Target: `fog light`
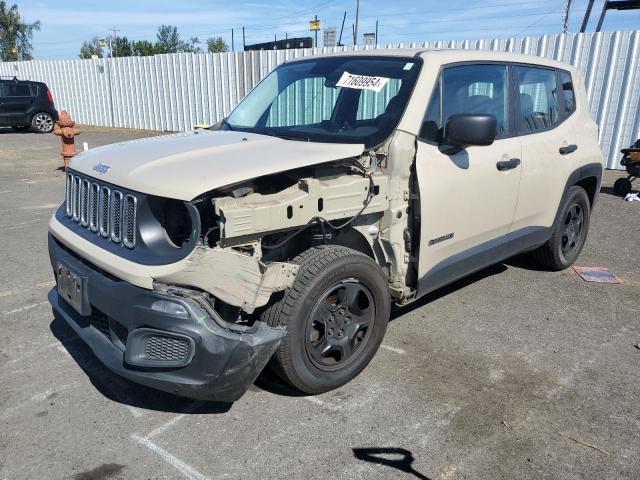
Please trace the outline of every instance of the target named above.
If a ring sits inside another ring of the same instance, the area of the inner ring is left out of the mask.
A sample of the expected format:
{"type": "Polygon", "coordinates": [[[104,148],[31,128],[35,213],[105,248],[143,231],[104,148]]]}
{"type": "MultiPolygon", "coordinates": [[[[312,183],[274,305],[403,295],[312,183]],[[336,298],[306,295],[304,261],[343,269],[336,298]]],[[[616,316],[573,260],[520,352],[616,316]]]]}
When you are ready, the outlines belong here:
{"type": "Polygon", "coordinates": [[[172,316],[176,316],[185,318],[189,318],[189,313],[186,308],[182,305],[178,303],[170,301],[164,300],[157,300],[152,303],[151,308],[153,310],[167,314],[172,316]]]}

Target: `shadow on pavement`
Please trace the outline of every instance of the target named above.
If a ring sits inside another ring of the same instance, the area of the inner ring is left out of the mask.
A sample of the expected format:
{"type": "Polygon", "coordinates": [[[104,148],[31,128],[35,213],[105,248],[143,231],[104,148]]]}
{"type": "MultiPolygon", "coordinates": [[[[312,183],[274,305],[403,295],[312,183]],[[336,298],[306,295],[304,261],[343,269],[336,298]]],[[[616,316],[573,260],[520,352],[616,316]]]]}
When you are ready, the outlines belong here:
{"type": "Polygon", "coordinates": [[[256,391],[263,390],[270,393],[282,396],[291,397],[301,397],[309,395],[299,391],[285,383],[270,367],[270,365],[267,365],[254,382],[254,383],[250,388],[251,391],[256,391]]]}
{"type": "Polygon", "coordinates": [[[177,396],[140,385],[114,374],[99,362],[91,350],[62,319],[55,316],[50,326],[52,333],[63,345],[67,351],[88,377],[91,382],[102,395],[111,400],[127,405],[144,409],[168,412],[181,413],[216,414],[229,412],[232,403],[214,402],[206,402],[195,410],[193,407],[196,400],[177,396]]]}
{"type": "Polygon", "coordinates": [[[5,134],[26,135],[39,135],[34,132],[29,130],[25,131],[19,131],[14,129],[10,127],[0,127],[0,134],[5,134]]]}
{"type": "Polygon", "coordinates": [[[401,448],[353,448],[353,453],[354,457],[360,460],[397,469],[403,472],[410,474],[419,479],[424,480],[429,480],[429,478],[414,469],[412,464],[415,460],[411,451],[401,448]]]}
{"type": "MultiPolygon", "coordinates": [[[[614,191],[613,187],[606,186],[602,186],[600,190],[601,195],[602,194],[606,194],[620,199],[624,199],[624,196],[622,196],[618,194],[614,191]]],[[[640,191],[640,181],[639,184],[632,184],[632,188],[631,192],[634,193],[632,192],[640,191]]]]}
{"type": "Polygon", "coordinates": [[[408,313],[425,305],[466,287],[478,281],[502,273],[508,269],[503,263],[500,263],[486,268],[434,291],[420,298],[414,302],[406,306],[397,308],[392,310],[390,321],[397,319],[408,313]]]}

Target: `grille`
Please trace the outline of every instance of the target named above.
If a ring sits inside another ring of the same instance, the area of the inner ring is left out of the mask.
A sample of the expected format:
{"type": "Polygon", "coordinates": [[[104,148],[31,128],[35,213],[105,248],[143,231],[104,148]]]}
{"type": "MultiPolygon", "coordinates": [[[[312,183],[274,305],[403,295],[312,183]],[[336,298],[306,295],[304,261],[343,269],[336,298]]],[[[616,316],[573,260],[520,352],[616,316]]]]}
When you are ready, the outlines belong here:
{"type": "Polygon", "coordinates": [[[124,230],[123,237],[123,244],[129,248],[134,248],[136,241],[136,224],[137,198],[131,194],[127,194],[124,199],[124,219],[123,226],[124,230]]]}
{"type": "Polygon", "coordinates": [[[92,326],[98,330],[104,335],[110,339],[110,334],[109,321],[107,316],[103,313],[96,309],[95,308],[90,317],[89,316],[89,321],[92,326]]]}
{"type": "Polygon", "coordinates": [[[76,174],[68,173],[65,197],[65,211],[67,216],[80,225],[116,243],[123,243],[125,247],[132,249],[136,246],[137,208],[137,197],[129,193],[125,194],[117,190],[111,190],[108,186],[93,182],[76,174]]]}
{"type": "Polygon", "coordinates": [[[145,357],[149,359],[158,360],[171,360],[175,361],[182,360],[188,357],[190,348],[189,342],[183,339],[161,336],[151,336],[147,341],[145,348],[145,357]]]}
{"type": "Polygon", "coordinates": [[[123,195],[121,191],[113,190],[111,198],[111,209],[110,213],[111,227],[111,240],[116,243],[120,243],[122,239],[121,233],[122,229],[122,205],[123,195]]]}

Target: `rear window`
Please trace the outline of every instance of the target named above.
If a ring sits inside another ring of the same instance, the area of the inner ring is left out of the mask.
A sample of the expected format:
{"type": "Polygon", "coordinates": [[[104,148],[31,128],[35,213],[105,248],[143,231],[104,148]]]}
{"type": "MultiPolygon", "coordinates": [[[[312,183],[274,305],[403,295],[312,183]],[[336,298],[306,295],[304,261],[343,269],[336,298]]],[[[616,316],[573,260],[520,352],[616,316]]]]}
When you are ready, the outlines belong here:
{"type": "Polygon", "coordinates": [[[576,108],[576,103],[574,90],[571,76],[568,72],[560,71],[560,79],[562,87],[564,108],[565,114],[567,116],[574,112],[576,108]]]}
{"type": "Polygon", "coordinates": [[[519,130],[525,132],[533,132],[550,128],[559,123],[559,101],[555,70],[542,68],[517,66],[516,69],[520,101],[519,130]]]}
{"type": "Polygon", "coordinates": [[[28,97],[33,96],[32,91],[29,85],[13,84],[5,84],[4,88],[5,96],[10,97],[28,97]]]}

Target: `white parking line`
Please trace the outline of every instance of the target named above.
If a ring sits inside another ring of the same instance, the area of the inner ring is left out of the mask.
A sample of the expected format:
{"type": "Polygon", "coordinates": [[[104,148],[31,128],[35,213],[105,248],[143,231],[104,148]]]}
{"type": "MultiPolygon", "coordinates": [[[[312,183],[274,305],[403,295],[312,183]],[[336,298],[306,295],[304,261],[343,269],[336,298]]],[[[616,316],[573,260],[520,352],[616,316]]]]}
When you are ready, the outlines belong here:
{"type": "Polygon", "coordinates": [[[321,406],[322,407],[332,411],[337,411],[342,410],[343,407],[339,405],[332,404],[328,402],[326,402],[316,397],[312,396],[306,396],[302,398],[312,403],[314,403],[321,406]]]}
{"type": "Polygon", "coordinates": [[[381,348],[383,348],[385,349],[399,354],[402,355],[406,354],[406,351],[400,348],[390,346],[382,344],[381,343],[381,348]]]}
{"type": "Polygon", "coordinates": [[[21,228],[26,225],[29,225],[35,223],[43,223],[46,227],[47,222],[47,218],[40,218],[18,223],[15,223],[10,226],[3,227],[3,231],[12,230],[21,228]]]}
{"type": "Polygon", "coordinates": [[[64,346],[64,345],[61,344],[56,347],[57,349],[58,350],[63,353],[70,358],[74,358],[71,355],[64,346]]]}
{"type": "Polygon", "coordinates": [[[186,479],[193,480],[207,480],[207,477],[206,477],[192,467],[168,452],[154,443],[146,437],[141,437],[135,434],[131,437],[142,445],[148,448],[160,456],[164,460],[183,474],[186,479]]]}
{"type": "Polygon", "coordinates": [[[39,302],[35,304],[30,305],[20,308],[6,312],[4,312],[5,315],[9,315],[35,308],[42,305],[50,303],[47,301],[42,301],[44,302],[39,302]]]}
{"type": "Polygon", "coordinates": [[[183,474],[188,480],[207,480],[207,478],[192,467],[168,452],[151,441],[151,439],[169,429],[179,421],[186,415],[193,412],[202,406],[205,402],[195,402],[186,409],[185,412],[174,417],[164,424],[148,433],[145,437],[137,434],[132,435],[133,439],[142,445],[150,449],[183,474]]]}
{"type": "Polygon", "coordinates": [[[49,287],[55,285],[55,281],[46,281],[48,282],[43,282],[35,285],[26,289],[16,290],[8,290],[0,292],[0,298],[20,294],[24,294],[26,290],[35,290],[41,288],[49,287]]]}
{"type": "Polygon", "coordinates": [[[130,405],[126,405],[127,408],[131,413],[134,417],[139,418],[143,416],[144,416],[144,412],[139,409],[134,407],[130,405]]]}
{"type": "MultiPolygon", "coordinates": [[[[10,407],[4,410],[0,416],[1,420],[7,418],[13,415],[17,411],[31,404],[41,402],[47,399],[54,392],[51,390],[46,390],[46,391],[34,394],[27,400],[22,402],[14,407],[10,407]]],[[[71,387],[71,384],[64,384],[66,385],[56,386],[56,390],[57,392],[71,387]]]]}

